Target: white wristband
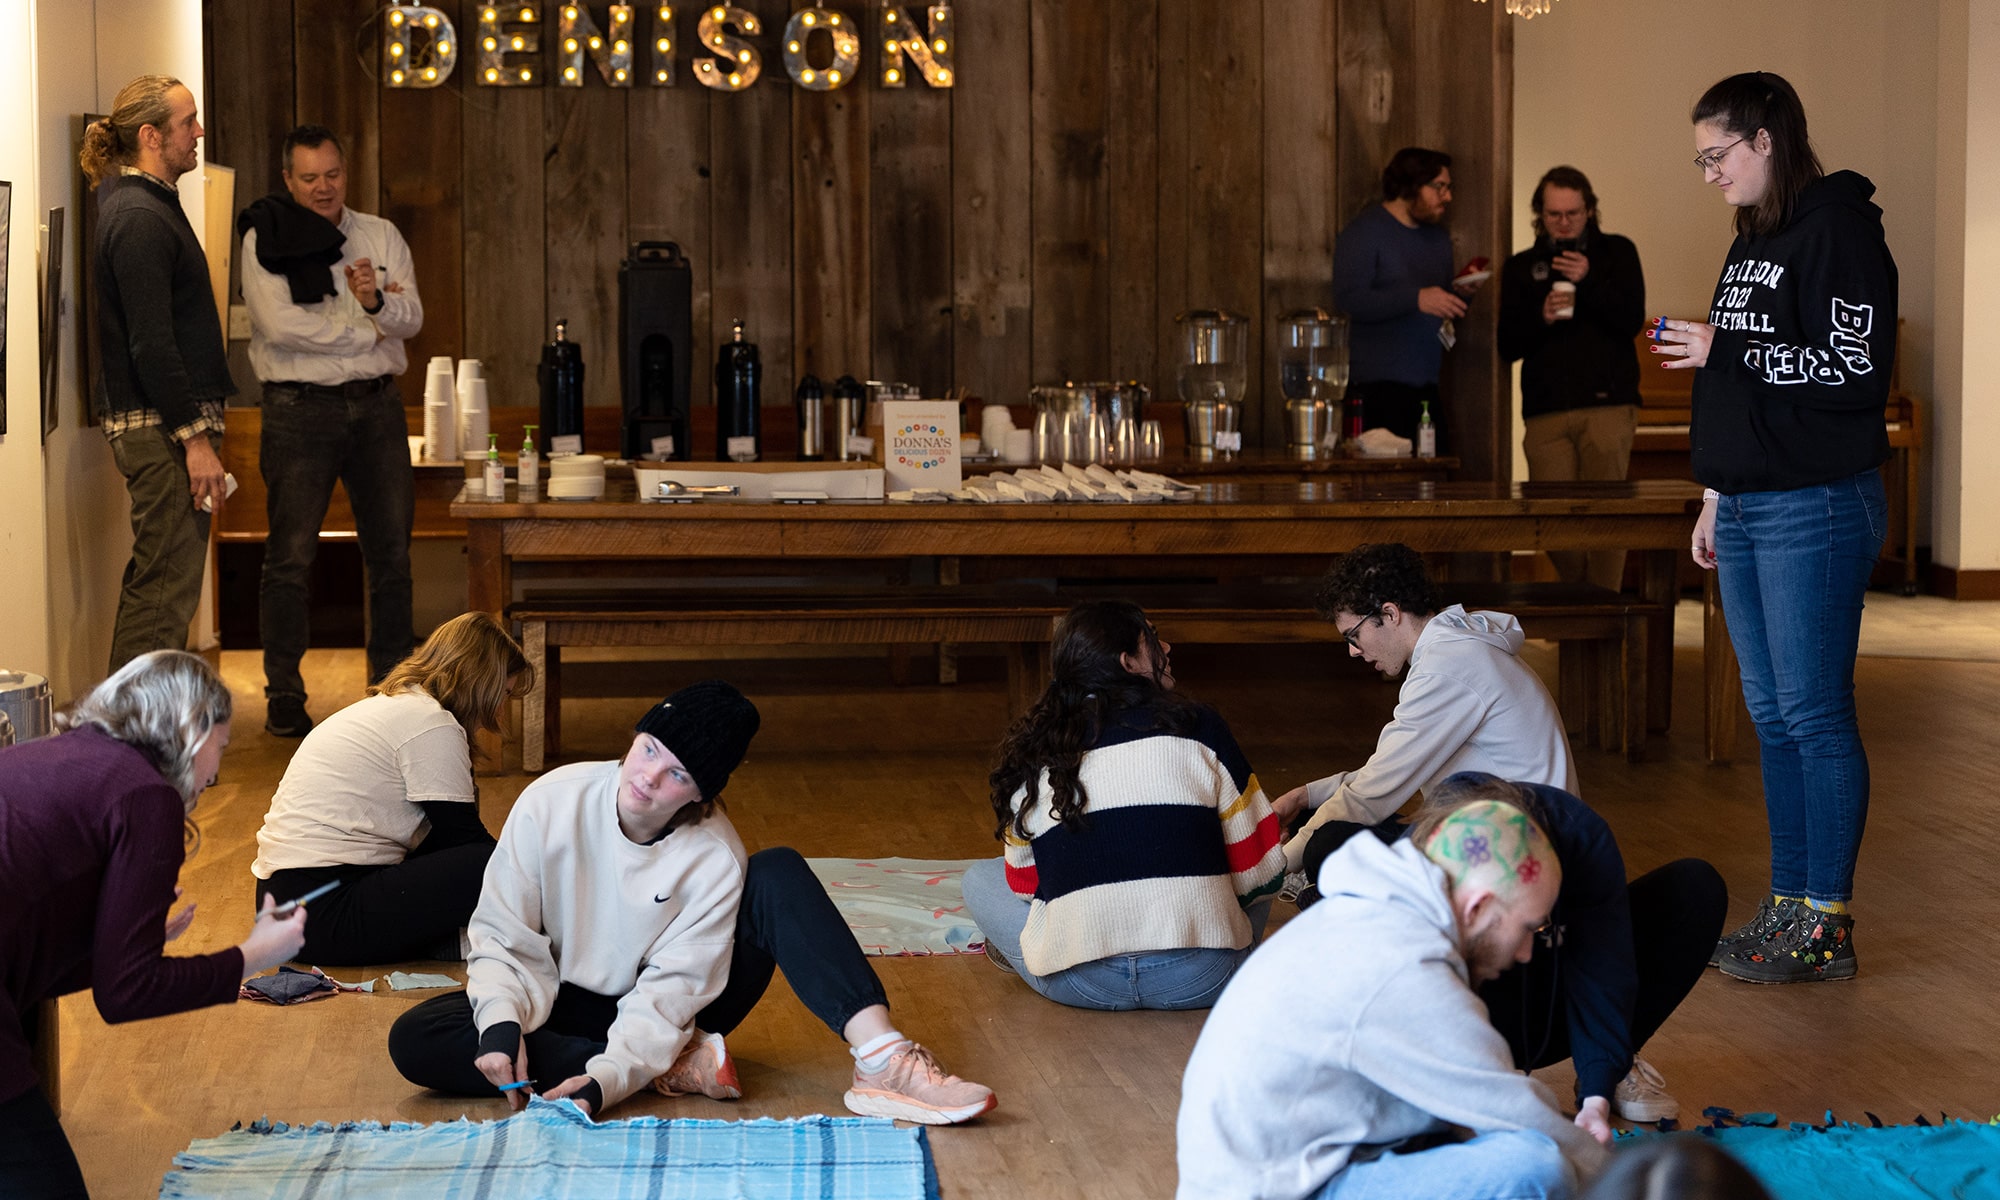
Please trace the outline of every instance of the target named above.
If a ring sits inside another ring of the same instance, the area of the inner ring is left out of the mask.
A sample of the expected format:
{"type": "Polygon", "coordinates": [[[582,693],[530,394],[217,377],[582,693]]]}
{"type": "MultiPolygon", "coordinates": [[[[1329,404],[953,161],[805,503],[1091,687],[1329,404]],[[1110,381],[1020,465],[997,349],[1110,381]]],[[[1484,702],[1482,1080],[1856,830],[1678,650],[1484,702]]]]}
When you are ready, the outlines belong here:
{"type": "Polygon", "coordinates": [[[1719,500],[1720,494],[1717,490],[1710,488],[1704,488],[1703,497],[1704,502],[1714,501],[1719,500]]]}

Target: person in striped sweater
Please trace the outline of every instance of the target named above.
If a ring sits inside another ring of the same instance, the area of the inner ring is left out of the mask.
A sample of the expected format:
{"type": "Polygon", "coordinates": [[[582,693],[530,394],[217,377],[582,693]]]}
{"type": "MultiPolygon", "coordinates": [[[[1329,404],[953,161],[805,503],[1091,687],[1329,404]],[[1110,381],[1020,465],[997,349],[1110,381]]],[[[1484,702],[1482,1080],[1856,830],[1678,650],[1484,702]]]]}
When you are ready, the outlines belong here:
{"type": "Polygon", "coordinates": [[[1081,603],[1058,622],[1053,644],[1053,680],[1039,702],[1009,730],[989,785],[1005,856],[975,864],[963,878],[967,908],[985,935],[988,958],[1058,1004],[1108,1010],[1209,1008],[1257,941],[1285,868],[1278,820],[1224,720],[1215,711],[1176,693],[1167,644],[1135,603],[1107,600],[1081,603]]]}

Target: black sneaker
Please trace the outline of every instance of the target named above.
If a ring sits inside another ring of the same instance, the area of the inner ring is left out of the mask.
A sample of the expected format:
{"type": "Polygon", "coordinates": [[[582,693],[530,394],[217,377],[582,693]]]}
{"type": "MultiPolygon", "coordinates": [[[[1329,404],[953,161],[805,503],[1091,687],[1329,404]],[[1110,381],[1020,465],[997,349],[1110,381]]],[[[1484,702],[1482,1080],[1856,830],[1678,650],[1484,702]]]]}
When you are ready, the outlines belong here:
{"type": "Polygon", "coordinates": [[[1782,923],[1786,906],[1775,903],[1767,893],[1752,920],[1720,938],[1717,942],[1708,963],[1711,967],[1719,966],[1723,958],[1736,950],[1757,945],[1770,936],[1782,923]]]}
{"type": "Polygon", "coordinates": [[[1852,979],[1859,969],[1852,937],[1854,921],[1851,915],[1819,911],[1802,902],[1788,902],[1786,919],[1770,937],[1755,946],[1740,948],[1723,957],[1718,967],[1731,978],[1760,983],[1792,983],[1852,979]]]}
{"type": "Polygon", "coordinates": [[[264,729],[271,735],[283,738],[303,738],[313,727],[313,722],[306,712],[303,698],[287,696],[274,696],[267,701],[267,718],[264,729]]]}

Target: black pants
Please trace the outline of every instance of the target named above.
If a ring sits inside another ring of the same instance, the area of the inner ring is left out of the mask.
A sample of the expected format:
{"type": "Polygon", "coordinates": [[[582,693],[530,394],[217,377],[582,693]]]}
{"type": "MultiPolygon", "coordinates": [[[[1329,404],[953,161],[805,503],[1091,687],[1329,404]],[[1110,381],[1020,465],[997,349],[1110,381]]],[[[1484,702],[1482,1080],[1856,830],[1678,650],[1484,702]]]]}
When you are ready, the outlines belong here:
{"type": "MultiPolygon", "coordinates": [[[[1717,870],[1703,860],[1690,858],[1669,863],[1630,882],[1628,889],[1637,971],[1637,987],[1630,1040],[1635,1052],[1654,1035],[1702,977],[1727,913],[1727,888],[1717,870]]],[[[1479,989],[1495,1028],[1507,1038],[1518,1068],[1542,1068],[1570,1057],[1565,984],[1559,953],[1538,942],[1531,962],[1513,968],[1479,989]]]]}
{"type": "MultiPolygon", "coordinates": [[[[696,1016],[698,1029],[725,1035],[739,1026],[768,988],[774,969],[782,968],[789,983],[807,1008],[839,1036],[857,1012],[888,1001],[878,978],[817,878],[797,851],[782,846],[751,855],[735,932],[735,943],[724,991],[696,1016]]],[[[493,1095],[493,1085],[474,1066],[479,1040],[468,995],[461,991],[434,998],[410,1009],[393,1024],[389,1037],[389,1053],[398,1070],[412,1083],[444,1092],[466,1095],[493,1095]]],[[[583,1072],[588,1059],[604,1051],[620,997],[601,996],[566,983],[561,986],[547,1022],[524,1035],[531,1075],[547,1087],[583,1072]]]]}
{"type": "Polygon", "coordinates": [[[39,1083],[21,1095],[0,1104],[0,1195],[12,1200],[87,1200],[87,1191],[75,1155],[39,1083]]]}
{"type": "Polygon", "coordinates": [[[298,960],[324,966],[366,965],[434,958],[454,961],[460,958],[457,932],[468,924],[479,898],[485,869],[494,846],[488,842],[467,843],[427,853],[428,841],[419,845],[404,862],[390,866],[344,866],[282,870],[256,885],[256,904],[268,893],[283,903],[338,878],[343,885],[309,905],[306,936],[298,960]]]}
{"type": "MultiPolygon", "coordinates": [[[[1347,394],[1347,403],[1351,406],[1358,398],[1363,404],[1364,428],[1383,427],[1415,444],[1423,405],[1428,401],[1434,423],[1441,421],[1439,387],[1435,384],[1417,386],[1384,381],[1351,384],[1347,394]]],[[[1446,454],[1444,430],[1441,425],[1437,426],[1439,455],[1446,454]]]]}

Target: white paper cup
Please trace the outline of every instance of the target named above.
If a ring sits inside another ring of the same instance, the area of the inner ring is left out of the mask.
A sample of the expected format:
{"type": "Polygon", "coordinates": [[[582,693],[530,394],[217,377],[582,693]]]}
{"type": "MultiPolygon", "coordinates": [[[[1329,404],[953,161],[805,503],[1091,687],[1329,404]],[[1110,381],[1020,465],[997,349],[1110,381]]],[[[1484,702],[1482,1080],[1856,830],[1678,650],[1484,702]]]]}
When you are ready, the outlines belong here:
{"type": "Polygon", "coordinates": [[[1562,298],[1554,315],[1559,319],[1572,319],[1575,314],[1575,294],[1577,289],[1575,284],[1565,279],[1559,279],[1552,286],[1551,290],[1562,298]]]}

